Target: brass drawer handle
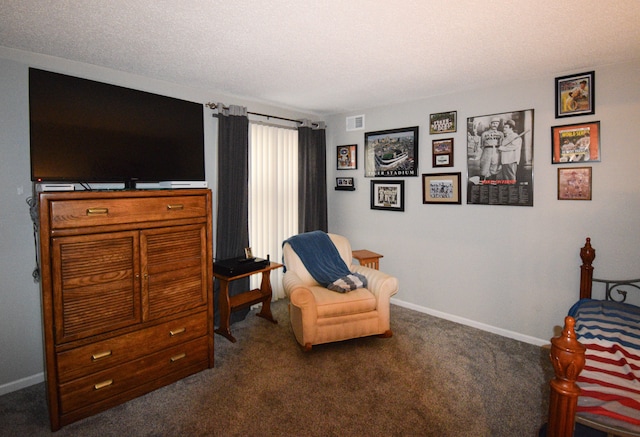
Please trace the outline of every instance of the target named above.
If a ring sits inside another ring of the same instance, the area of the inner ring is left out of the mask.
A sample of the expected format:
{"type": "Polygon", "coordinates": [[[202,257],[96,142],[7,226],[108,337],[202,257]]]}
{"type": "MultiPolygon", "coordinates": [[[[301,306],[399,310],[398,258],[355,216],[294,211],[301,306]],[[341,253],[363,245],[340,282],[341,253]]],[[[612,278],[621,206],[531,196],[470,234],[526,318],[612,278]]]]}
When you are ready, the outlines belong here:
{"type": "Polygon", "coordinates": [[[108,357],[112,355],[112,351],[110,350],[106,351],[105,351],[95,354],[94,353],[91,358],[93,362],[94,361],[108,357]]]}
{"type": "Polygon", "coordinates": [[[99,390],[109,386],[113,384],[113,379],[110,379],[94,385],[94,390],[99,390]]]}
{"type": "Polygon", "coordinates": [[[182,359],[186,357],[186,353],[183,353],[176,355],[170,358],[171,362],[175,362],[182,359]]]}
{"type": "Polygon", "coordinates": [[[173,337],[177,335],[182,334],[186,332],[186,328],[182,328],[174,330],[170,330],[169,333],[171,337],[173,337]]]}
{"type": "Polygon", "coordinates": [[[109,211],[108,208],[89,208],[86,210],[86,214],[87,216],[94,215],[104,215],[108,214],[109,211]]]}
{"type": "Polygon", "coordinates": [[[167,209],[170,210],[182,210],[184,209],[184,205],[182,204],[169,204],[168,206],[167,204],[167,209]]]}

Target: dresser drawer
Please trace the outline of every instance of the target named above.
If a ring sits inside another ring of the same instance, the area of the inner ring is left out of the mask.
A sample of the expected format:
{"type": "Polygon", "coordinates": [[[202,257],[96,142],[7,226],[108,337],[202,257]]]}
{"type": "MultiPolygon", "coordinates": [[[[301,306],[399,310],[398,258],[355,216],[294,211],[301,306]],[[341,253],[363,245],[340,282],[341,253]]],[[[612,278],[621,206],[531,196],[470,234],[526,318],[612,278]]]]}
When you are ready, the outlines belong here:
{"type": "Polygon", "coordinates": [[[73,379],[92,374],[141,357],[166,348],[178,345],[187,341],[206,335],[208,324],[206,311],[194,315],[174,320],[158,325],[59,353],[57,354],[59,382],[64,383],[73,379]]]}
{"type": "Polygon", "coordinates": [[[117,396],[136,387],[190,367],[202,364],[203,368],[207,366],[208,354],[208,337],[203,337],[130,362],[81,378],[60,385],[59,389],[61,405],[61,413],[66,414],[79,408],[117,396]]]}
{"type": "Polygon", "coordinates": [[[106,198],[67,200],[54,200],[50,202],[51,212],[50,217],[52,230],[59,229],[130,223],[141,223],[151,221],[205,217],[207,213],[205,196],[174,196],[141,198],[137,197],[112,199],[106,198]]]}

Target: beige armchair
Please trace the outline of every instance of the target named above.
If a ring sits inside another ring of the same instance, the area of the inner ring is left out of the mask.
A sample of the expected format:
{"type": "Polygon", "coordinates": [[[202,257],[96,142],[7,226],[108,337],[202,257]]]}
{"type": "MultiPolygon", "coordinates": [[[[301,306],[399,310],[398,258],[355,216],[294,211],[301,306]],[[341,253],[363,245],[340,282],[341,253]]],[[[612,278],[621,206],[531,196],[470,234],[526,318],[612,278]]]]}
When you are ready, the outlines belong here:
{"type": "Polygon", "coordinates": [[[284,291],[290,300],[289,311],[292,328],[298,342],[307,352],[313,345],[373,335],[384,337],[391,337],[390,320],[390,299],[398,290],[398,280],[394,277],[377,270],[362,266],[353,263],[351,247],[347,238],[334,234],[328,234],[350,271],[364,275],[367,279],[367,288],[360,288],[344,293],[332,291],[320,285],[314,280],[297,254],[288,243],[284,244],[283,253],[286,270],[283,279],[284,291]]]}

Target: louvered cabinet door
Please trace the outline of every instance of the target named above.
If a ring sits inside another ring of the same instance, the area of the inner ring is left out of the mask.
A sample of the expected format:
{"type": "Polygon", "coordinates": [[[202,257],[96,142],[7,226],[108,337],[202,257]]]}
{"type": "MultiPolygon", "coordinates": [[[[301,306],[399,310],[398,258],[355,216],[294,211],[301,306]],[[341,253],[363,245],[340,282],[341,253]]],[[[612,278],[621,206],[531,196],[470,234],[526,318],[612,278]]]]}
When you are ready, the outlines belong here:
{"type": "Polygon", "coordinates": [[[213,280],[211,190],[156,190],[88,191],[74,192],[44,192],[39,195],[39,243],[42,277],[41,281],[46,367],[47,397],[52,430],[117,405],[194,373],[213,366],[213,280]]]}
{"type": "Polygon", "coordinates": [[[141,319],[141,305],[139,277],[139,231],[127,231],[92,235],[73,236],[52,238],[52,257],[54,320],[56,343],[60,344],[93,336],[140,323],[141,319]]]}
{"type": "Polygon", "coordinates": [[[196,225],[178,226],[140,231],[141,252],[143,320],[147,321],[199,307],[207,307],[207,241],[205,223],[196,225]]]}

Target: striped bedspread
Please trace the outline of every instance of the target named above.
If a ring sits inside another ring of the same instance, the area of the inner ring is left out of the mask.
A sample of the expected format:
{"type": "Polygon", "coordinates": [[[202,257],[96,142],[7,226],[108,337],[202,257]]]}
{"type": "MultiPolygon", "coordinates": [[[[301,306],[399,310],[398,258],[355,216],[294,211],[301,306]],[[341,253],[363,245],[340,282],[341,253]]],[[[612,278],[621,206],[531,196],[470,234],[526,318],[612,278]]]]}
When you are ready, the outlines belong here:
{"type": "Polygon", "coordinates": [[[640,307],[609,301],[583,299],[576,303],[568,313],[576,320],[576,333],[580,342],[586,347],[586,361],[585,366],[577,381],[582,393],[579,398],[577,412],[591,418],[604,416],[605,422],[634,430],[640,430],[640,307]]]}

